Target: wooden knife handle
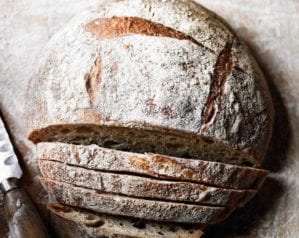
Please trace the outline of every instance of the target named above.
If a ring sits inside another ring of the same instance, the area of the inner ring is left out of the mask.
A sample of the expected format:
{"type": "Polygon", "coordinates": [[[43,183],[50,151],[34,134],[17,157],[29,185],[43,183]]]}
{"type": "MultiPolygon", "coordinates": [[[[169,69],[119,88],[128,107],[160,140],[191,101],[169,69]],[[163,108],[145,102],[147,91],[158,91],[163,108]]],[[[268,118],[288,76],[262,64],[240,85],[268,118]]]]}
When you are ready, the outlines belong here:
{"type": "Polygon", "coordinates": [[[9,227],[10,233],[12,238],[49,238],[47,230],[37,210],[25,191],[19,187],[11,190],[5,193],[4,198],[4,207],[7,220],[9,227]]]}

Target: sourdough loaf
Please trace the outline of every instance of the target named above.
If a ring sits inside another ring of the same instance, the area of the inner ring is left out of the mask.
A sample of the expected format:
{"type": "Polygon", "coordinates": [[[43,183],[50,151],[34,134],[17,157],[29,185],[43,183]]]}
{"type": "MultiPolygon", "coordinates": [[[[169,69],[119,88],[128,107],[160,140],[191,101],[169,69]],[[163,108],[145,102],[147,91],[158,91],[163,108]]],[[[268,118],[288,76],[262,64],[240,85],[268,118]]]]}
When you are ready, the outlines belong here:
{"type": "Polygon", "coordinates": [[[206,205],[230,207],[242,204],[256,193],[256,190],[236,190],[211,187],[193,183],[185,182],[179,182],[165,181],[132,175],[112,173],[103,172],[82,168],[71,166],[55,161],[40,160],[39,165],[42,175],[47,178],[75,185],[75,186],[88,188],[103,193],[118,194],[133,197],[168,201],[193,203],[202,205],[206,205]]]}
{"type": "Polygon", "coordinates": [[[83,233],[83,238],[101,238],[105,237],[114,238],[155,238],[200,238],[203,233],[202,233],[201,229],[204,225],[183,225],[167,223],[154,222],[130,218],[110,215],[95,213],[85,210],[64,205],[57,203],[48,203],[48,209],[55,214],[65,219],[76,223],[77,227],[79,225],[83,233]]]}
{"type": "Polygon", "coordinates": [[[132,217],[149,220],[168,222],[172,222],[196,224],[202,223],[203,224],[212,224],[224,220],[235,208],[226,208],[222,207],[197,205],[175,202],[167,202],[148,199],[131,198],[131,197],[116,195],[100,193],[94,190],[80,187],[46,178],[42,178],[41,180],[45,188],[46,188],[56,201],[63,204],[86,209],[101,213],[111,214],[132,217]]]}
{"type": "Polygon", "coordinates": [[[93,8],[75,17],[58,33],[52,39],[45,50],[39,73],[32,81],[29,99],[32,109],[30,121],[33,122],[29,138],[36,143],[43,141],[59,141],[88,144],[93,143],[112,148],[119,148],[139,152],[152,152],[196,159],[203,159],[250,166],[259,166],[265,154],[271,134],[273,111],[270,95],[262,73],[246,46],[235,36],[225,23],[208,10],[189,0],[149,0],[123,1],[113,0],[93,8]]]}
{"type": "Polygon", "coordinates": [[[225,188],[240,189],[258,189],[263,182],[268,172],[264,170],[225,164],[217,162],[213,162],[172,157],[149,153],[141,154],[116,150],[104,148],[94,145],[77,145],[62,143],[39,143],[37,146],[37,157],[41,160],[51,160],[69,164],[70,165],[91,169],[105,171],[109,171],[117,173],[123,173],[141,175],[167,180],[184,181],[188,181],[225,188]]]}
{"type": "MultiPolygon", "coordinates": [[[[223,21],[201,6],[187,0],[122,0],[112,0],[86,11],[72,19],[62,30],[53,37],[45,50],[39,73],[30,83],[31,127],[29,137],[34,143],[47,142],[39,146],[39,155],[44,185],[57,201],[64,204],[88,209],[98,212],[166,222],[193,223],[214,223],[224,220],[239,203],[243,204],[255,194],[251,189],[258,189],[266,175],[266,171],[249,167],[259,167],[266,152],[271,134],[273,117],[273,107],[264,76],[245,45],[234,34],[223,21]],[[63,142],[83,145],[69,145],[55,142],[63,142]],[[151,186],[152,190],[148,190],[141,185],[151,186]],[[205,198],[206,190],[211,197],[205,198]]],[[[77,216],[84,214],[78,211],[77,216]]]]}

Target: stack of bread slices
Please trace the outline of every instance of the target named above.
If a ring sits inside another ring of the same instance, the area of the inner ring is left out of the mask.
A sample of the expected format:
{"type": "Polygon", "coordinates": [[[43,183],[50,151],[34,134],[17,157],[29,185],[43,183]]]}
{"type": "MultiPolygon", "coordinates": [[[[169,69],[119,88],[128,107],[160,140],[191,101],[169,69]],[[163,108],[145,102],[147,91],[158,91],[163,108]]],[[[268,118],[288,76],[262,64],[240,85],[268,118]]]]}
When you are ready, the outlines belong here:
{"type": "Polygon", "coordinates": [[[28,97],[32,110],[30,140],[36,143],[42,182],[54,201],[48,206],[51,211],[61,217],[85,227],[86,236],[97,237],[200,237],[204,226],[225,220],[236,208],[243,206],[254,196],[265,179],[268,172],[259,168],[268,146],[272,128],[273,111],[271,99],[262,73],[246,46],[234,34],[221,19],[213,13],[191,1],[183,0],[143,0],[131,1],[123,0],[100,4],[72,19],[48,44],[37,77],[31,82],[28,97]]]}
{"type": "MultiPolygon", "coordinates": [[[[109,149],[93,145],[88,146],[59,143],[39,143],[38,148],[38,154],[40,169],[43,176],[42,181],[49,193],[53,195],[58,202],[74,207],[79,207],[103,214],[111,214],[126,217],[133,217],[147,220],[163,222],[195,224],[211,224],[222,221],[236,208],[243,205],[254,196],[257,190],[265,178],[267,171],[215,162],[165,156],[157,154],[124,152],[119,150],[109,149]]],[[[95,223],[93,227],[104,225],[106,221],[114,218],[101,215],[90,220],[84,214],[70,208],[66,210],[54,204],[49,206],[50,210],[68,219],[72,219],[69,212],[74,213],[76,218],[87,225],[94,223],[94,219],[103,221],[95,223]]],[[[153,229],[157,234],[147,237],[171,237],[172,231],[166,228],[153,229]]],[[[125,235],[139,237],[133,223],[126,224],[125,235]]],[[[115,231],[114,224],[111,228],[108,224],[101,229],[115,231]]],[[[117,221],[126,223],[127,218],[118,218],[117,221]]],[[[185,237],[192,237],[187,229],[185,237]]],[[[148,223],[144,222],[143,228],[148,223]]],[[[194,235],[198,234],[194,231],[194,235]]]]}

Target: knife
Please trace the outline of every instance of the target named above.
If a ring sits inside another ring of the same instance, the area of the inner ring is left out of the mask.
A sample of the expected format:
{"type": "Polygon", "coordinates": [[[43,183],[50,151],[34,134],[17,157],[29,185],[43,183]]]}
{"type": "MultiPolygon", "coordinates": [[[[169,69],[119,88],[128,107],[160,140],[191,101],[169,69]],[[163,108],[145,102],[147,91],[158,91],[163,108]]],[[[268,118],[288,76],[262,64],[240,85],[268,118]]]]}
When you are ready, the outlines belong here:
{"type": "Polygon", "coordinates": [[[33,203],[27,194],[19,185],[19,180],[23,174],[8,134],[0,114],[0,188],[4,195],[4,209],[10,232],[10,237],[15,238],[49,238],[47,230],[33,203]]]}

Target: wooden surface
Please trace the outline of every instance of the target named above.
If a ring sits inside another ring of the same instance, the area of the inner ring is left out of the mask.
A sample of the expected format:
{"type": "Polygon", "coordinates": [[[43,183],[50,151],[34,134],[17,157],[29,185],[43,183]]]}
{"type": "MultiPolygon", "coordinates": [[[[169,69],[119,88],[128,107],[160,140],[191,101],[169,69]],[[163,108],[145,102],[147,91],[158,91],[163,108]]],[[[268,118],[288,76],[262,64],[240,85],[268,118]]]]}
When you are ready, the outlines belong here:
{"type": "MultiPolygon", "coordinates": [[[[291,238],[299,237],[299,188],[298,184],[299,172],[299,41],[299,1],[295,0],[282,1],[278,0],[197,0],[203,5],[215,11],[229,23],[239,36],[248,42],[267,77],[274,100],[276,112],[274,133],[270,150],[264,166],[271,170],[271,174],[259,193],[246,207],[235,212],[225,223],[209,227],[206,237],[272,237],[291,238]]],[[[42,53],[42,49],[51,36],[73,15],[80,12],[84,8],[99,1],[94,0],[62,0],[58,1],[46,0],[0,0],[0,108],[3,112],[8,124],[25,171],[24,184],[47,219],[48,214],[43,208],[47,201],[46,193],[41,189],[37,175],[38,171],[36,161],[33,155],[34,146],[26,140],[26,121],[24,117],[25,108],[27,83],[35,71],[38,59],[42,53]]],[[[3,221],[3,216],[0,216],[0,237],[7,237],[7,231],[3,221]]]]}

